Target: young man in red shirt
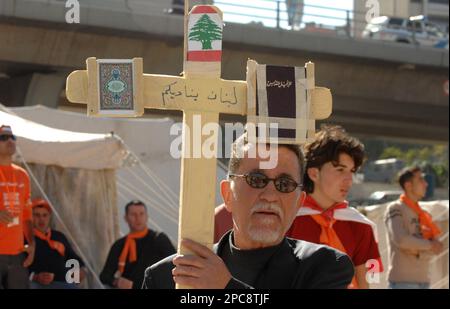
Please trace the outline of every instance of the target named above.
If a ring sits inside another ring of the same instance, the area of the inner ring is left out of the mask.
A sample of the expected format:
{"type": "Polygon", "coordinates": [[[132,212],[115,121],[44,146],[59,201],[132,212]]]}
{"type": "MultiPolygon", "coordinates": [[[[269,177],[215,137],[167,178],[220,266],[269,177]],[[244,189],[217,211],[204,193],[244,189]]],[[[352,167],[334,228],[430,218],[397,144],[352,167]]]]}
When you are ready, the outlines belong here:
{"type": "Polygon", "coordinates": [[[314,141],[305,145],[305,157],[306,165],[304,179],[304,190],[306,194],[300,201],[302,205],[287,235],[289,237],[327,245],[346,253],[350,256],[355,267],[355,276],[349,288],[370,288],[366,278],[368,268],[372,271],[382,271],[382,266],[376,238],[376,225],[354,209],[348,207],[348,203],[345,199],[352,185],[352,179],[353,175],[363,163],[364,157],[364,146],[356,139],[348,135],[340,126],[327,126],[317,133],[314,141]]]}

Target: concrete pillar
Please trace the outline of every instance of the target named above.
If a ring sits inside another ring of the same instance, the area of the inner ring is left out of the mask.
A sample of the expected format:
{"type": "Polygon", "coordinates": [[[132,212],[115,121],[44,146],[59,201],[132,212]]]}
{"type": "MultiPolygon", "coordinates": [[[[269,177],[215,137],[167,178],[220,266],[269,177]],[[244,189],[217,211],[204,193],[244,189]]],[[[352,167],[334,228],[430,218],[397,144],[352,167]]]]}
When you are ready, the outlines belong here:
{"type": "Polygon", "coordinates": [[[0,101],[3,105],[8,106],[22,106],[25,99],[27,93],[27,89],[31,79],[32,75],[26,75],[0,79],[0,101]]]}
{"type": "Polygon", "coordinates": [[[426,16],[428,16],[428,0],[422,0],[422,14],[426,16]]]}
{"type": "Polygon", "coordinates": [[[353,13],[353,27],[354,35],[356,38],[360,38],[364,29],[365,29],[366,25],[367,25],[366,16],[368,8],[365,7],[366,1],[358,0],[354,0],[353,13]]]}
{"type": "Polygon", "coordinates": [[[14,0],[4,0],[0,1],[0,15],[4,15],[8,16],[13,14],[15,5],[14,0]]]}
{"type": "Polygon", "coordinates": [[[59,99],[62,91],[64,87],[67,76],[67,74],[61,73],[48,74],[34,73],[29,85],[28,89],[27,94],[24,101],[24,106],[36,105],[38,104],[43,105],[54,108],[57,108],[59,104],[59,99]]]}
{"type": "Polygon", "coordinates": [[[13,77],[0,80],[0,102],[7,106],[29,106],[39,104],[54,108],[58,108],[61,92],[64,87],[67,74],[63,73],[54,73],[50,74],[36,73],[32,73],[26,75],[13,77]]]}
{"type": "Polygon", "coordinates": [[[384,15],[396,17],[401,17],[406,18],[410,16],[409,5],[410,7],[410,0],[398,0],[394,1],[390,0],[379,0],[380,6],[380,15],[384,15]]]}

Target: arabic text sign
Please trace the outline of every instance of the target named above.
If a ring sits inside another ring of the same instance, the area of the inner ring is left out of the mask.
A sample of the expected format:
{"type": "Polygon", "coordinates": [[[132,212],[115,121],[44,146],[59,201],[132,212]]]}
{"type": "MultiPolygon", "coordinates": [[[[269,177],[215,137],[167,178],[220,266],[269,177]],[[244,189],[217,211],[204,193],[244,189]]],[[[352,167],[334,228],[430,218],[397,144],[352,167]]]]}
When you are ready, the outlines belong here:
{"type": "Polygon", "coordinates": [[[194,103],[200,100],[208,102],[212,104],[229,104],[234,105],[238,103],[238,99],[236,91],[236,87],[222,87],[208,90],[201,93],[200,88],[187,82],[182,85],[182,83],[174,82],[173,83],[166,85],[162,91],[163,105],[169,104],[174,101],[179,100],[189,103],[194,103]]]}
{"type": "Polygon", "coordinates": [[[246,81],[231,81],[219,79],[205,78],[188,79],[188,78],[163,75],[144,74],[143,82],[145,90],[144,94],[145,108],[177,110],[192,110],[206,112],[222,113],[243,115],[246,113],[247,93],[246,81]]]}

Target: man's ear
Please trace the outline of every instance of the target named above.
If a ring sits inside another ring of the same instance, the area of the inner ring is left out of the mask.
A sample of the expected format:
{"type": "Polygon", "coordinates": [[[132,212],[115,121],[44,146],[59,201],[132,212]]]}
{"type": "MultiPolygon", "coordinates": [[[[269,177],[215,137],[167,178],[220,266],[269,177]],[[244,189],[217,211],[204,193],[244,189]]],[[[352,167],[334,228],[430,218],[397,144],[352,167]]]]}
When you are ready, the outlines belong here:
{"type": "Polygon", "coordinates": [[[220,189],[222,198],[224,202],[226,208],[228,212],[232,212],[232,207],[231,207],[233,196],[233,194],[231,190],[231,182],[228,180],[222,180],[220,184],[220,189]]]}
{"type": "Polygon", "coordinates": [[[320,173],[318,168],[314,167],[310,168],[308,168],[307,171],[308,176],[313,182],[317,182],[319,179],[319,175],[320,173]]]}
{"type": "Polygon", "coordinates": [[[306,196],[306,192],[305,191],[301,191],[300,196],[297,203],[297,210],[301,207],[303,206],[306,196]]]}

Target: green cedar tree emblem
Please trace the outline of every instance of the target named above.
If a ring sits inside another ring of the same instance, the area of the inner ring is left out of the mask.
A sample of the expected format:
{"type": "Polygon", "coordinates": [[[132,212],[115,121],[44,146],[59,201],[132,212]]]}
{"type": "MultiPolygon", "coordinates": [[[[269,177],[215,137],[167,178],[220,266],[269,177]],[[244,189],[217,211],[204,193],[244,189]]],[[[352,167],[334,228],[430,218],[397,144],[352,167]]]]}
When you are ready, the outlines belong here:
{"type": "Polygon", "coordinates": [[[189,40],[194,41],[201,41],[203,50],[208,50],[212,49],[212,41],[217,40],[222,40],[222,31],[220,27],[213,21],[210,18],[207,14],[203,14],[200,18],[192,28],[189,36],[189,40]]]}

